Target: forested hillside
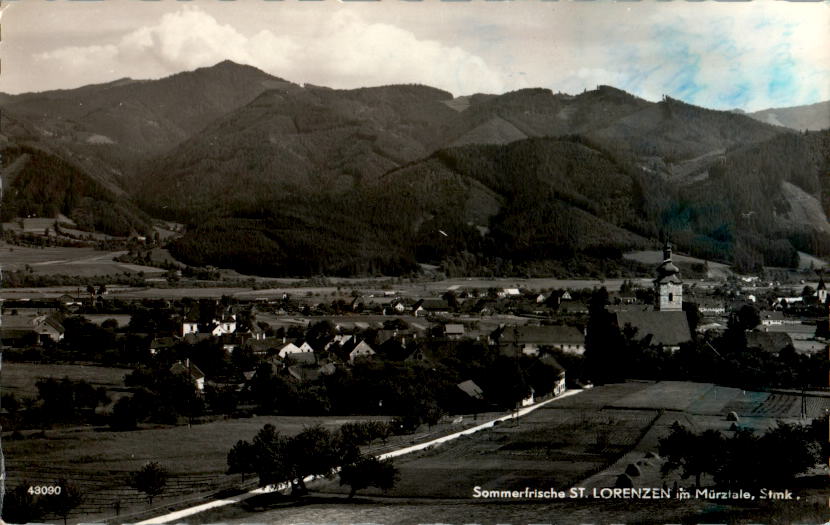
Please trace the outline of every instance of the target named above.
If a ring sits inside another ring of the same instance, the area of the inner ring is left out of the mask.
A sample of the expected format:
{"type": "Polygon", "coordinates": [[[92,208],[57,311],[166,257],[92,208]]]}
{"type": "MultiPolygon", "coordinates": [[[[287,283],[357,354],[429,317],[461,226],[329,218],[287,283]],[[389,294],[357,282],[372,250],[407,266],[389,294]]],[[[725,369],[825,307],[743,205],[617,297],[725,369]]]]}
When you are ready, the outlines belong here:
{"type": "Polygon", "coordinates": [[[619,255],[623,250],[651,246],[668,237],[691,255],[734,263],[742,270],[794,264],[797,249],[819,256],[830,255],[828,132],[799,133],[736,113],[708,110],[667,97],[653,103],[607,85],[572,96],[541,88],[461,97],[427,86],[408,85],[342,90],[292,83],[228,61],[155,81],[124,80],[80,89],[1,97],[2,135],[10,162],[29,147],[26,168],[5,182],[4,217],[67,213],[85,227],[110,233],[142,230],[149,216],[185,223],[187,233],[170,247],[174,254],[190,264],[230,267],[246,272],[275,275],[408,273],[427,262],[456,273],[539,274],[624,270],[619,255]]]}

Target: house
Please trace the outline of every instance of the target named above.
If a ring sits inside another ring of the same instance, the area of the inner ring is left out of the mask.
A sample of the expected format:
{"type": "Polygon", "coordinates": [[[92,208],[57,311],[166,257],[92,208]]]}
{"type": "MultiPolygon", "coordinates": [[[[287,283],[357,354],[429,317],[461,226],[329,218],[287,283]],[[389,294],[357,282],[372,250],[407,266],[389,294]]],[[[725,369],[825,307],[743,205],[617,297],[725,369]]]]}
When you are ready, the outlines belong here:
{"type": "Polygon", "coordinates": [[[483,391],[473,380],[467,380],[457,384],[457,388],[461,390],[465,394],[471,398],[477,400],[484,400],[484,395],[483,391]]]}
{"type": "Polygon", "coordinates": [[[761,326],[780,326],[784,324],[784,316],[783,312],[779,311],[765,311],[760,312],[759,316],[761,321],[761,326]]]}
{"type": "Polygon", "coordinates": [[[63,339],[65,330],[58,317],[54,315],[13,315],[3,314],[0,323],[0,339],[3,343],[12,345],[41,344],[48,341],[57,342],[63,339]]]}
{"type": "Polygon", "coordinates": [[[369,358],[376,353],[366,341],[362,341],[354,347],[349,353],[349,362],[353,364],[356,359],[365,358],[369,358]]]}
{"type": "Polygon", "coordinates": [[[345,346],[349,344],[353,341],[353,335],[349,334],[339,334],[334,336],[332,340],[326,344],[325,349],[327,351],[334,351],[345,346]]]}
{"type": "Polygon", "coordinates": [[[549,354],[546,354],[541,357],[539,361],[544,364],[553,367],[557,375],[552,392],[555,397],[565,392],[566,388],[566,371],[553,356],[549,354]]]}
{"type": "Polygon", "coordinates": [[[294,354],[314,352],[313,351],[310,346],[309,346],[304,343],[304,348],[298,347],[292,343],[288,343],[279,350],[278,355],[281,359],[285,359],[289,355],[294,354]]]}
{"type": "Polygon", "coordinates": [[[178,361],[171,366],[170,372],[177,375],[182,374],[189,376],[194,383],[198,392],[203,393],[205,388],[205,374],[193,363],[188,358],[184,362],[178,361]]]}
{"type": "Polygon", "coordinates": [[[414,311],[415,317],[421,317],[429,315],[445,315],[449,313],[450,309],[446,300],[442,299],[422,299],[415,304],[414,311]]]}
{"type": "Polygon", "coordinates": [[[576,314],[587,314],[589,311],[588,306],[585,302],[581,301],[570,301],[566,302],[562,302],[559,306],[559,313],[576,314]]]}
{"type": "Polygon", "coordinates": [[[182,321],[182,325],[181,336],[183,337],[189,334],[199,333],[199,321],[200,315],[198,307],[192,307],[185,315],[182,321]]]}
{"type": "Polygon", "coordinates": [[[725,315],[726,311],[725,304],[721,301],[710,301],[702,300],[697,303],[697,307],[700,314],[704,316],[716,316],[725,315]]]}
{"type": "Polygon", "coordinates": [[[149,349],[150,353],[153,355],[157,354],[159,351],[171,349],[177,342],[176,338],[170,337],[162,337],[158,338],[154,338],[151,342],[149,349]]]}
{"type": "Polygon", "coordinates": [[[211,335],[218,336],[234,333],[237,327],[236,316],[235,314],[223,313],[224,314],[213,319],[212,324],[211,335]]]}
{"type": "Polygon", "coordinates": [[[446,324],[444,328],[445,336],[449,339],[456,340],[462,338],[465,334],[464,324],[446,324]]]}
{"type": "Polygon", "coordinates": [[[322,374],[319,366],[313,365],[298,365],[289,366],[287,369],[289,375],[300,382],[313,382],[319,380],[322,374]]]}
{"type": "Polygon", "coordinates": [[[510,297],[517,297],[521,295],[520,289],[516,288],[504,288],[497,292],[497,296],[501,298],[510,297]]]}
{"type": "Polygon", "coordinates": [[[556,350],[579,355],[583,354],[585,350],[585,341],[584,334],[578,328],[571,326],[521,326],[505,327],[497,337],[502,353],[512,356],[520,352],[527,355],[539,355],[541,350],[545,349],[556,350]]]}
{"type": "Polygon", "coordinates": [[[777,354],[786,347],[794,345],[792,339],[786,332],[770,332],[754,330],[746,333],[747,345],[747,349],[758,349],[770,353],[777,354]]]}

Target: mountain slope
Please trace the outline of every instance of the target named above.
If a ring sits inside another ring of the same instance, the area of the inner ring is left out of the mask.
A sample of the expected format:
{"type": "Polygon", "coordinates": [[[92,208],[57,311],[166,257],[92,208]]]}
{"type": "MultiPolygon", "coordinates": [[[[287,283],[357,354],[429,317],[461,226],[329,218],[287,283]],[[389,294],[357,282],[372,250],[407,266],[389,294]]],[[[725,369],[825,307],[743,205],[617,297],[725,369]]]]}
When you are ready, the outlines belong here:
{"type": "Polygon", "coordinates": [[[147,156],[162,153],[191,136],[220,116],[249,102],[265,90],[277,87],[289,88],[291,84],[249,66],[243,66],[226,61],[215,66],[177,74],[158,80],[139,81],[128,79],[74,89],[6,96],[0,102],[4,114],[25,122],[37,133],[33,136],[11,138],[34,140],[48,143],[50,148],[63,148],[77,154],[92,156],[121,171],[134,169],[136,164],[147,156]]]}
{"type": "Polygon", "coordinates": [[[773,108],[751,113],[747,115],[763,123],[787,127],[798,131],[805,130],[810,130],[814,131],[826,129],[830,129],[830,100],[809,105],[780,108],[773,108]]]}

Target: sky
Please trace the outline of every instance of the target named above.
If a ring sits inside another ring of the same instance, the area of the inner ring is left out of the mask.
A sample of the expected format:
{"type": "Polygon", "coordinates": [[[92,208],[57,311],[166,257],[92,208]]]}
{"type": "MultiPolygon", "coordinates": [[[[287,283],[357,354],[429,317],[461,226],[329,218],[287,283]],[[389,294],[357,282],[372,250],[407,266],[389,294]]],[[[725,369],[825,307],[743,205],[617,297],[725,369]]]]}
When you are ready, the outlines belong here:
{"type": "Polygon", "coordinates": [[[344,88],[416,82],[444,89],[458,96],[481,92],[500,93],[530,86],[574,94],[606,83],[652,101],[666,95],[709,108],[756,110],[814,103],[830,99],[830,2],[791,2],[772,0],[745,2],[572,1],[520,0],[425,1],[179,0],[5,0],[2,21],[0,92],[13,93],[69,88],[123,78],[158,78],[228,60],[251,65],[289,81],[344,88]]]}

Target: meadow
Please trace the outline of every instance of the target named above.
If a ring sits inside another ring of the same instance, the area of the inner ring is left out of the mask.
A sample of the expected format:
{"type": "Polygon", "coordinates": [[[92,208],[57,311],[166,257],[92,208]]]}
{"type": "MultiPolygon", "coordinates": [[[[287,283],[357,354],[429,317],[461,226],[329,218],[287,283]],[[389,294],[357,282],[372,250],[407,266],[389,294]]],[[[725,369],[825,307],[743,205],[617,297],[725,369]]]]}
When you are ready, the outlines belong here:
{"type": "MultiPolygon", "coordinates": [[[[683,480],[677,473],[664,477],[660,473],[661,459],[655,455],[659,441],[676,421],[699,431],[714,427],[727,433],[732,423],[725,417],[731,410],[739,413],[739,425],[761,431],[774,426],[778,420],[799,421],[792,405],[800,407],[800,396],[758,392],[687,382],[633,382],[601,386],[554,402],[521,419],[518,424],[507,423],[395,461],[401,476],[396,487],[385,493],[371,488],[360,492],[353,500],[346,499],[347,490],[334,480],[317,483],[311,496],[298,500],[279,495],[259,496],[240,504],[219,508],[188,518],[188,523],[392,523],[404,525],[430,523],[526,524],[531,523],[650,523],[709,522],[815,523],[828,521],[830,510],[826,507],[827,471],[805,480],[798,501],[729,503],[700,500],[681,501],[513,500],[484,500],[471,497],[474,486],[491,489],[609,487],[633,463],[642,474],[633,478],[636,487],[660,487],[665,483],[688,487],[694,480],[683,480]]],[[[828,407],[827,398],[808,397],[808,417],[817,417],[828,407]]]]}

